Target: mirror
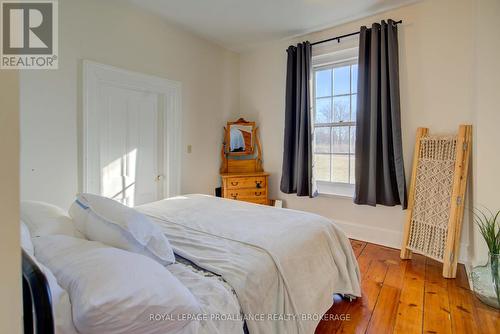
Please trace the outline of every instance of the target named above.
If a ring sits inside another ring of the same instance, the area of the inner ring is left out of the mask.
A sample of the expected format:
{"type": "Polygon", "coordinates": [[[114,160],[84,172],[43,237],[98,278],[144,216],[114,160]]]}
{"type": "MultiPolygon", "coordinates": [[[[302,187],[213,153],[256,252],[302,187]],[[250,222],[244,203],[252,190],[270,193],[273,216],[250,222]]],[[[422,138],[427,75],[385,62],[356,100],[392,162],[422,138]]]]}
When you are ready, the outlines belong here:
{"type": "Polygon", "coordinates": [[[226,152],[231,155],[248,155],[253,154],[254,148],[255,122],[248,122],[243,119],[239,119],[238,121],[234,122],[228,122],[226,132],[226,152]]]}

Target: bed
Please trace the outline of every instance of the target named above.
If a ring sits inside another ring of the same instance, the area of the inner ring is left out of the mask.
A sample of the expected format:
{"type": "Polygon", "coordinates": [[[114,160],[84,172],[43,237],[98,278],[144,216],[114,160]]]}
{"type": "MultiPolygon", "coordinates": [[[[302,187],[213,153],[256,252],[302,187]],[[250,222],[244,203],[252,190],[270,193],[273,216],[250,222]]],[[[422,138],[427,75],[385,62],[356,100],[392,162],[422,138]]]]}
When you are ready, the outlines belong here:
{"type": "MultiPolygon", "coordinates": [[[[197,333],[313,333],[322,316],[331,307],[335,293],[356,297],[360,296],[360,275],[356,260],[347,237],[329,220],[321,216],[294,210],[282,209],[202,195],[185,195],[138,206],[135,209],[148,217],[169,240],[176,258],[176,263],[167,266],[171,273],[189,289],[200,303],[207,314],[231,315],[230,319],[217,317],[209,319],[197,333]]],[[[185,333],[194,333],[187,328],[185,333]]]]}

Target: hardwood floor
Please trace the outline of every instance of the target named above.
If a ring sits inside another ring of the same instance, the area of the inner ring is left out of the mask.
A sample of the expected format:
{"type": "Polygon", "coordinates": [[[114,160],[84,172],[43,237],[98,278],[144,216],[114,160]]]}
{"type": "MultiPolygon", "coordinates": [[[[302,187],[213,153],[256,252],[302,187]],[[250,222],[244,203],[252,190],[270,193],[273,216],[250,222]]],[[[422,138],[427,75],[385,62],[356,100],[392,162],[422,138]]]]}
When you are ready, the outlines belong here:
{"type": "Polygon", "coordinates": [[[334,304],[327,313],[328,317],[319,324],[315,334],[354,333],[401,333],[405,334],[420,333],[500,333],[500,312],[481,303],[470,291],[464,265],[459,265],[457,279],[444,279],[441,274],[443,264],[414,253],[412,260],[406,261],[400,260],[398,250],[355,240],[350,241],[357,257],[362,277],[362,297],[352,302],[336,296],[334,304]]]}

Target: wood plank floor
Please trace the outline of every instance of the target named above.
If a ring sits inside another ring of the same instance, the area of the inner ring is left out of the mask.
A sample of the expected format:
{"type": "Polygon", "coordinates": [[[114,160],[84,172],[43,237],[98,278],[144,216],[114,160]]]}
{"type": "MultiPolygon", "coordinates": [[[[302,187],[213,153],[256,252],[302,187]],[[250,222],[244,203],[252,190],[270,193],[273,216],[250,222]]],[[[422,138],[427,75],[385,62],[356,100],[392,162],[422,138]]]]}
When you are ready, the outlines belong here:
{"type": "Polygon", "coordinates": [[[412,261],[400,261],[398,250],[355,240],[350,241],[357,257],[362,277],[362,297],[352,302],[336,296],[332,307],[327,313],[328,317],[319,324],[315,334],[354,333],[400,333],[404,334],[423,333],[477,333],[481,334],[500,333],[500,312],[481,303],[470,291],[464,265],[459,265],[457,279],[444,279],[441,274],[443,264],[414,253],[412,261]]]}

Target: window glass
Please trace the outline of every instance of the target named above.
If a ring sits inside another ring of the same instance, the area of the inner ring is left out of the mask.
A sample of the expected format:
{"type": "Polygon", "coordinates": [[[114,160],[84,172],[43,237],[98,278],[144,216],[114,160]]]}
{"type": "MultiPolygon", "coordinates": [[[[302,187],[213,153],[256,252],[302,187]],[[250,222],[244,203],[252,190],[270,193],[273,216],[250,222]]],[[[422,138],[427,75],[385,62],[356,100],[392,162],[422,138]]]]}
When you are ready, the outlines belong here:
{"type": "Polygon", "coordinates": [[[331,153],[345,153],[349,154],[350,143],[349,128],[348,126],[341,126],[339,127],[332,127],[332,148],[331,153]]]}
{"type": "Polygon", "coordinates": [[[315,95],[314,106],[314,168],[316,180],[326,182],[332,185],[338,184],[353,185],[355,181],[355,152],[357,97],[357,82],[358,68],[357,61],[355,60],[329,66],[323,66],[314,70],[315,95]]]}
{"type": "Polygon", "coordinates": [[[331,96],[332,92],[332,72],[331,68],[326,70],[322,70],[316,71],[315,76],[316,79],[315,82],[316,83],[315,88],[316,97],[318,97],[331,96]]]}
{"type": "Polygon", "coordinates": [[[315,153],[331,153],[330,150],[330,136],[331,128],[329,127],[320,127],[315,129],[315,136],[314,134],[315,142],[315,153]]]}
{"type": "Polygon", "coordinates": [[[326,97],[328,98],[318,98],[316,99],[315,110],[315,123],[330,123],[331,121],[331,116],[332,112],[331,103],[332,102],[330,97],[326,97]]]}
{"type": "Polygon", "coordinates": [[[314,159],[315,179],[321,181],[325,181],[329,182],[330,180],[330,155],[328,154],[315,154],[314,159]]]}
{"type": "Polygon", "coordinates": [[[331,178],[332,182],[347,183],[349,182],[349,155],[344,155],[332,154],[332,167],[331,178]]]}
{"type": "Polygon", "coordinates": [[[354,122],[356,122],[357,103],[357,94],[352,94],[351,97],[351,115],[350,120],[354,122]]]}
{"type": "Polygon", "coordinates": [[[350,94],[350,83],[351,85],[350,78],[351,74],[350,73],[350,66],[344,66],[342,67],[338,67],[334,68],[334,76],[333,74],[334,81],[333,85],[334,89],[334,95],[337,95],[350,94]]]}
{"type": "Polygon", "coordinates": [[[353,92],[357,92],[358,66],[359,65],[355,64],[351,66],[351,91],[353,92]]]}
{"type": "Polygon", "coordinates": [[[337,96],[333,97],[334,110],[333,115],[334,113],[334,122],[338,122],[349,121],[350,119],[350,96],[348,95],[345,95],[341,96],[337,96]]]}

